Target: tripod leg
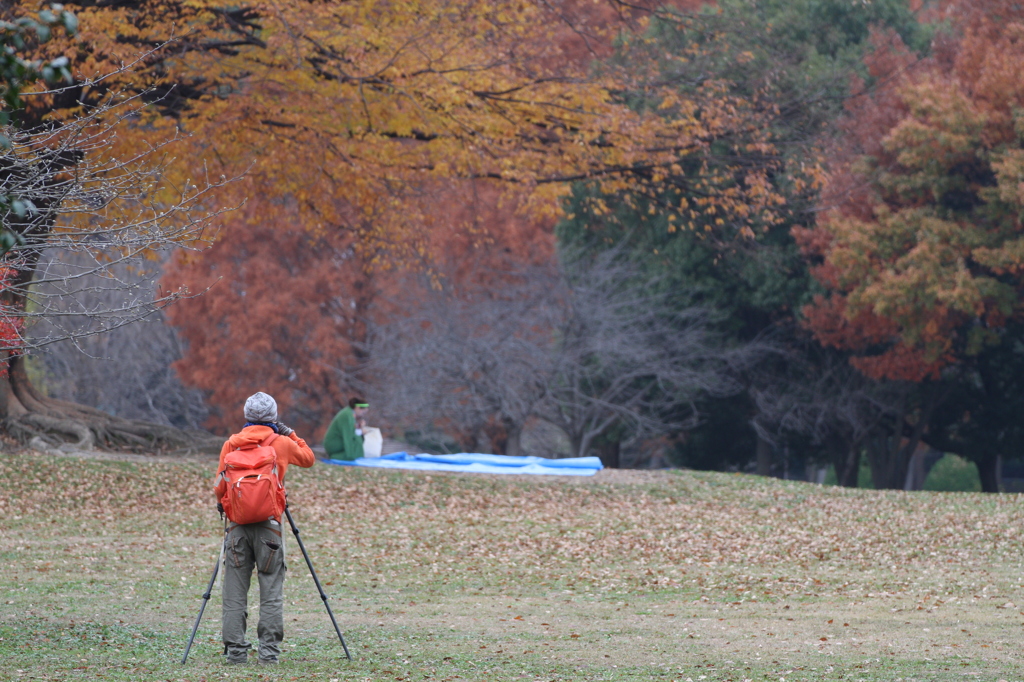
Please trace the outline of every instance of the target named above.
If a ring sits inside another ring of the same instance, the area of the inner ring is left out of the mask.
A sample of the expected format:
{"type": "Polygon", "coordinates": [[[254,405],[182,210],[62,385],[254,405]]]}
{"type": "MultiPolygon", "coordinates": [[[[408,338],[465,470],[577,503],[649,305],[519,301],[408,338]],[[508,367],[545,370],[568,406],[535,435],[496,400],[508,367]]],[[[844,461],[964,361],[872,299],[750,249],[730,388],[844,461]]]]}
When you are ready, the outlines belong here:
{"type": "Polygon", "coordinates": [[[328,597],[324,592],[300,536],[300,532],[293,520],[290,510],[286,507],[285,512],[294,535],[302,552],[315,584],[332,623],[345,652],[347,659],[351,660],[351,656],[328,601],[328,597]]]}
{"type": "Polygon", "coordinates": [[[185,664],[198,629],[199,625],[207,604],[210,598],[224,553],[224,542],[222,541],[218,559],[208,586],[206,591],[203,595],[203,601],[190,635],[181,663],[185,664]]]}

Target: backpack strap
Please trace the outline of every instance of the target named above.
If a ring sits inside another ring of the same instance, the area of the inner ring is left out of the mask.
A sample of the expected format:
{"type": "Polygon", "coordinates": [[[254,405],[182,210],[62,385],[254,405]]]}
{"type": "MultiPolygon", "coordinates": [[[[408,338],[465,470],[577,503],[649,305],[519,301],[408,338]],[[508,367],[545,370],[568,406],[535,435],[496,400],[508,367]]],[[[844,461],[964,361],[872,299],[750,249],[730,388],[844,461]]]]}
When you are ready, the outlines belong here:
{"type": "Polygon", "coordinates": [[[279,488],[284,488],[283,481],[279,473],[278,460],[276,451],[271,446],[272,442],[280,436],[275,432],[267,436],[264,440],[260,442],[260,446],[266,446],[271,448],[274,453],[274,458],[273,471],[278,477],[279,488]]]}

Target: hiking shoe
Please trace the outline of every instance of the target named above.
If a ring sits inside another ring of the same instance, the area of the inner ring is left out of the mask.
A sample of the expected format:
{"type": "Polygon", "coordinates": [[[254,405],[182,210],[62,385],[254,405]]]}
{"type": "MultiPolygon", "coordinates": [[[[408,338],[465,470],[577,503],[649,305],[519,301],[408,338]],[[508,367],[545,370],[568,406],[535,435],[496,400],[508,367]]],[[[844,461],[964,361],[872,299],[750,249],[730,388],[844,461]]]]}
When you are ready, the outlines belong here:
{"type": "Polygon", "coordinates": [[[258,660],[258,664],[262,666],[267,666],[278,665],[279,661],[277,659],[261,658],[258,660]]]}
{"type": "Polygon", "coordinates": [[[248,659],[241,659],[225,658],[225,665],[245,665],[248,663],[248,659]]]}

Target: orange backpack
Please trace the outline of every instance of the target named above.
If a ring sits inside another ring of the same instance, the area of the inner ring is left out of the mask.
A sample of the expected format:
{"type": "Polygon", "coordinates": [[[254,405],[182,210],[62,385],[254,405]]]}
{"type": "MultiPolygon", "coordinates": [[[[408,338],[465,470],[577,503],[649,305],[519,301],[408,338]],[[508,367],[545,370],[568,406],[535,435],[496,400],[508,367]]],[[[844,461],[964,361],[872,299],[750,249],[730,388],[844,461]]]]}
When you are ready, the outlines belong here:
{"type": "Polygon", "coordinates": [[[248,524],[266,521],[271,518],[280,519],[286,505],[285,492],[278,470],[277,453],[270,445],[278,434],[272,434],[260,443],[239,448],[226,454],[224,460],[224,470],[219,473],[214,491],[229,520],[237,524],[248,524]]]}

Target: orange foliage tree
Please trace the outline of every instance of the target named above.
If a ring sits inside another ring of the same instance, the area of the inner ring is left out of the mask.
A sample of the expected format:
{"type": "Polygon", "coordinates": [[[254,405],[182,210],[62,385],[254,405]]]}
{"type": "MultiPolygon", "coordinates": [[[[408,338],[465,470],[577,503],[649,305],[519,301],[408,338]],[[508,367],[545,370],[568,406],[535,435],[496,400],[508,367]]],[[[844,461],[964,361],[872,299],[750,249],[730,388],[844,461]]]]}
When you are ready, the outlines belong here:
{"type": "MultiPolygon", "coordinates": [[[[592,70],[590,64],[616,36],[632,36],[646,26],[648,14],[608,12],[626,3],[421,0],[399,4],[378,1],[254,3],[230,12],[210,2],[143,1],[82,6],[79,77],[137,57],[140,46],[157,46],[143,67],[107,87],[152,88],[163,96],[144,135],[155,136],[160,125],[179,125],[194,134],[197,155],[183,161],[191,171],[198,157],[229,177],[245,171],[249,180],[235,187],[238,196],[264,202],[263,215],[275,212],[275,197],[294,196],[285,215],[297,230],[347,229],[358,233],[359,243],[392,261],[423,257],[429,205],[416,200],[424,186],[457,178],[498,180],[529,199],[524,207],[539,216],[555,215],[570,180],[601,177],[608,189],[640,181],[656,183],[683,159],[709,153],[711,143],[738,129],[756,129],[754,104],[723,93],[720,83],[708,82],[697,97],[681,102],[673,85],[658,86],[660,74],[643,68],[592,70]],[[627,105],[625,94],[640,90],[658,106],[640,111],[627,105]]],[[[764,178],[754,172],[740,186],[715,197],[705,209],[754,211],[771,205],[764,178]]]]}
{"type": "Polygon", "coordinates": [[[941,369],[974,356],[999,339],[998,330],[1024,311],[1020,302],[1024,287],[1024,117],[1024,86],[1017,75],[1024,66],[1024,11],[1015,3],[992,0],[979,3],[953,3],[944,8],[955,33],[936,41],[932,57],[917,60],[892,36],[876,35],[877,48],[869,65],[874,77],[889,76],[872,94],[852,100],[840,153],[823,200],[825,211],[813,229],[796,231],[806,253],[820,260],[814,273],[830,292],[805,310],[808,323],[823,344],[854,351],[853,364],[872,378],[917,381],[938,378],[941,369]]]}
{"type": "MultiPolygon", "coordinates": [[[[616,44],[643,56],[650,19],[658,11],[672,21],[686,21],[662,5],[697,6],[698,2],[659,3],[580,0],[436,0],[329,2],[298,0],[253,3],[227,8],[208,1],[143,0],[119,3],[82,2],[80,38],[46,47],[49,55],[71,55],[79,84],[143,53],[138,68],[102,82],[102,88],[143,92],[155,105],[124,140],[126,147],[180,130],[191,133],[191,152],[178,159],[176,174],[183,182],[203,164],[210,173],[246,177],[221,192],[224,205],[248,202],[244,211],[222,224],[221,242],[205,256],[189,257],[171,270],[165,281],[171,289],[184,282],[197,292],[223,272],[225,279],[206,294],[210,301],[186,302],[171,319],[182,325],[192,350],[181,371],[210,393],[223,412],[259,382],[240,361],[199,366],[254,338],[256,318],[273,330],[289,323],[285,307],[265,306],[254,316],[236,291],[258,291],[260,270],[242,262],[249,253],[275,254],[253,243],[265,235],[298,263],[318,263],[337,280],[314,295],[302,284],[295,289],[325,301],[335,295],[348,301],[378,288],[382,271],[397,267],[425,267],[455,245],[471,260],[487,249],[527,252],[523,245],[538,244],[537,256],[551,253],[549,227],[571,182],[590,179],[608,194],[629,187],[653,194],[668,174],[688,175],[702,194],[701,200],[669,209],[680,226],[700,216],[723,222],[772,221],[780,200],[769,182],[769,167],[721,168],[711,147],[741,139],[753,148],[771,149],[763,121],[774,114],[753,96],[734,95],[721,81],[707,80],[684,96],[646,58],[591,67],[616,44]],[[462,212],[445,205],[488,196],[489,207],[462,212]],[[326,255],[334,251],[350,254],[341,266],[326,255]],[[514,232],[517,247],[501,242],[514,232]]],[[[301,369],[314,385],[341,375],[355,339],[317,344],[326,354],[342,353],[329,370],[301,369]]],[[[316,338],[350,335],[354,318],[318,313],[318,324],[334,324],[316,338]]],[[[304,276],[302,267],[279,279],[281,291],[304,276]]],[[[344,383],[327,392],[336,401],[344,383]]],[[[329,402],[312,396],[305,403],[329,402]]]]}
{"type": "Polygon", "coordinates": [[[0,218],[0,419],[6,432],[47,451],[71,438],[71,449],[131,445],[177,447],[192,439],[175,429],[120,419],[91,408],[53,399],[34,388],[23,360],[30,350],[58,341],[93,335],[145,318],[183,294],[176,290],[154,297],[142,292],[136,276],[127,276],[162,250],[196,241],[214,210],[209,207],[208,183],[198,181],[176,186],[166,183],[160,164],[174,136],[126,147],[122,137],[145,104],[139,97],[118,97],[87,84],[72,85],[68,58],[58,53],[62,40],[48,41],[58,26],[73,34],[77,19],[58,4],[46,9],[5,4],[0,10],[0,41],[3,45],[0,116],[0,218]],[[67,99],[72,90],[84,97],[67,99]]]}
{"type": "Polygon", "coordinates": [[[1024,288],[1024,89],[1018,75],[1024,64],[1024,9],[1014,2],[944,2],[938,8],[951,30],[935,41],[930,57],[917,60],[894,37],[879,35],[870,66],[880,86],[851,105],[842,144],[824,200],[824,212],[813,230],[797,230],[797,238],[818,264],[814,273],[830,292],[805,309],[807,323],[821,343],[853,352],[852,363],[870,378],[904,381],[906,396],[890,430],[868,452],[876,487],[901,487],[909,455],[919,440],[973,459],[979,467],[984,491],[998,492],[1001,457],[1017,456],[1010,443],[1018,442],[1013,414],[1020,378],[1019,346],[1024,288]]]}
{"type": "MultiPolygon", "coordinates": [[[[170,266],[165,277],[203,295],[179,302],[167,312],[192,347],[176,368],[186,382],[206,389],[213,412],[208,426],[224,433],[236,428],[242,403],[256,386],[273,394],[295,427],[319,437],[336,411],[357,391],[361,394],[370,378],[360,372],[366,354],[367,322],[384,323],[420,296],[400,270],[372,267],[352,232],[341,230],[302,232],[261,216],[258,202],[251,202],[225,222],[220,238],[205,253],[188,255],[170,266]]],[[[461,282],[499,287],[507,263],[545,262],[552,257],[551,231],[516,216],[513,204],[500,207],[496,190],[483,186],[434,188],[425,197],[437,205],[426,216],[430,223],[428,250],[432,257],[421,262],[422,269],[435,273],[434,285],[447,287],[461,282]]]]}

